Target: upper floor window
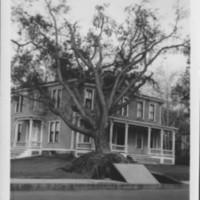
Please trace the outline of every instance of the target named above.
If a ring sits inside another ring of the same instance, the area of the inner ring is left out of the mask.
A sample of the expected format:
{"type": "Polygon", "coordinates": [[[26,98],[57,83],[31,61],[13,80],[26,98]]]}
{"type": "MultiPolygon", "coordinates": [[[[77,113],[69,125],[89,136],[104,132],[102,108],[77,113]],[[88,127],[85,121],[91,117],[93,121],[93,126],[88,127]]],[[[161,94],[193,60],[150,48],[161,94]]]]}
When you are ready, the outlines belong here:
{"type": "Polygon", "coordinates": [[[60,122],[58,121],[52,121],[51,123],[50,121],[49,136],[49,142],[51,143],[55,143],[59,142],[60,128],[60,122]]]}
{"type": "Polygon", "coordinates": [[[62,93],[62,89],[56,89],[52,90],[52,97],[54,105],[54,108],[61,108],[62,93]]]}
{"type": "MultiPolygon", "coordinates": [[[[117,111],[118,114],[124,116],[128,116],[128,112],[129,108],[128,104],[124,106],[117,111]]],[[[119,104],[126,103],[124,102],[128,101],[128,97],[123,97],[123,98],[119,103],[119,104]]]]}
{"type": "Polygon", "coordinates": [[[40,98],[41,98],[39,93],[35,92],[33,96],[34,96],[33,99],[34,97],[33,106],[33,110],[35,111],[39,111],[41,107],[42,103],[41,105],[40,98]]]}
{"type": "Polygon", "coordinates": [[[154,104],[150,104],[149,109],[149,120],[155,121],[155,105],[154,104]]]}
{"type": "Polygon", "coordinates": [[[142,102],[137,102],[137,118],[143,119],[144,117],[144,103],[142,102]]]}
{"type": "Polygon", "coordinates": [[[84,104],[86,108],[93,109],[93,92],[95,92],[91,89],[85,89],[85,93],[84,104]]]}
{"type": "Polygon", "coordinates": [[[24,102],[23,96],[17,96],[16,98],[15,111],[16,112],[22,112],[23,108],[23,100],[24,102]]]}

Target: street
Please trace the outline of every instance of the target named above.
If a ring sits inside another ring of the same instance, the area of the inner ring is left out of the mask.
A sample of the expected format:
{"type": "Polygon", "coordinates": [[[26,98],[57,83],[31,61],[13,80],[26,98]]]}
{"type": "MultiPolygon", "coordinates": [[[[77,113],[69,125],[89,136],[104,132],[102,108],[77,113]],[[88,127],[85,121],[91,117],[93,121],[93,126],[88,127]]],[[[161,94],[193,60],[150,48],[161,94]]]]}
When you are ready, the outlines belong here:
{"type": "Polygon", "coordinates": [[[172,190],[174,189],[169,190],[165,189],[161,190],[156,189],[158,190],[123,190],[119,191],[115,190],[96,190],[74,191],[27,191],[29,192],[23,191],[17,191],[11,192],[11,200],[64,200],[68,199],[71,200],[104,200],[108,200],[112,199],[119,200],[152,200],[189,200],[189,189],[180,189],[172,190]]]}

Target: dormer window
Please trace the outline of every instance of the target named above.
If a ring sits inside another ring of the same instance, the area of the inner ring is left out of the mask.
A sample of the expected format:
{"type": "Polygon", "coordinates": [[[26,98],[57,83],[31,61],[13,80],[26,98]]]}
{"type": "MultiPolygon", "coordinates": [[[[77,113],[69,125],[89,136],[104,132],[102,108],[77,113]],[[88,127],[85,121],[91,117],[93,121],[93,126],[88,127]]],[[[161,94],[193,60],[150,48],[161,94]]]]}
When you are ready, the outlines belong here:
{"type": "Polygon", "coordinates": [[[53,89],[52,92],[52,97],[54,105],[54,108],[61,108],[62,93],[62,89],[53,89]]]}
{"type": "Polygon", "coordinates": [[[155,105],[154,104],[150,104],[149,107],[149,120],[154,121],[155,121],[155,105]]]}
{"type": "Polygon", "coordinates": [[[16,98],[15,111],[16,113],[21,112],[22,112],[23,108],[23,103],[24,99],[23,101],[23,96],[17,96],[16,98]]]}
{"type": "Polygon", "coordinates": [[[95,92],[91,89],[85,89],[85,94],[84,103],[85,107],[89,109],[93,109],[93,94],[95,92]]]}
{"type": "Polygon", "coordinates": [[[142,102],[137,102],[137,118],[143,119],[144,117],[144,103],[142,102]]]}

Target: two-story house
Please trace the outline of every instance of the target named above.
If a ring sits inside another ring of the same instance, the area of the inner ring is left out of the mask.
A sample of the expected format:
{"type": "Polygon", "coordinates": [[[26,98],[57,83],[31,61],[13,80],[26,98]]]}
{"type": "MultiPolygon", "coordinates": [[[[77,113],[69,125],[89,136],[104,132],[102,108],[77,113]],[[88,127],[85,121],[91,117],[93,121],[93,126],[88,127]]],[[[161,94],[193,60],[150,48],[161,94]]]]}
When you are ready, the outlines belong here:
{"type": "MultiPolygon", "coordinates": [[[[116,115],[110,116],[109,141],[111,150],[123,153],[124,155],[128,155],[138,162],[170,164],[174,164],[175,160],[175,136],[176,128],[172,127],[164,126],[161,123],[162,107],[163,101],[157,98],[142,95],[138,95],[136,99],[128,105],[117,111],[116,115]]],[[[74,152],[76,156],[89,151],[94,150],[94,144],[93,139],[72,130],[66,125],[62,119],[48,110],[45,110],[41,103],[21,96],[16,96],[12,101],[11,126],[11,157],[14,158],[29,156],[38,155],[44,152],[74,152]]],[[[45,87],[50,91],[51,96],[54,100],[55,108],[64,108],[67,101],[67,96],[61,86],[57,82],[53,82],[45,85],[45,87]]],[[[95,90],[93,84],[85,84],[83,95],[84,106],[92,110],[95,106],[94,97],[95,90]]],[[[82,122],[80,116],[75,113],[72,113],[73,118],[80,127],[82,122]]],[[[24,89],[20,91],[25,94],[28,91],[24,89]]],[[[124,97],[122,101],[126,101],[126,97],[124,97]]],[[[38,96],[37,92],[33,95],[38,96]]]]}

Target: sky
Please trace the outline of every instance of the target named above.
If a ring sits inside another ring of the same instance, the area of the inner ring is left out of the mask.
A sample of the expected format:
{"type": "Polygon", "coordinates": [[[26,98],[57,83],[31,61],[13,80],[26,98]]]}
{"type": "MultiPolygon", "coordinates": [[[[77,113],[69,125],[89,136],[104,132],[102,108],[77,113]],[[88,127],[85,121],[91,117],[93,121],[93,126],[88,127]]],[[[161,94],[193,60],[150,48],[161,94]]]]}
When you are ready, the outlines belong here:
{"type": "MultiPolygon", "coordinates": [[[[69,18],[71,23],[77,21],[81,29],[82,34],[86,34],[90,26],[93,16],[95,12],[95,6],[104,4],[105,3],[110,5],[107,9],[107,14],[117,21],[117,22],[122,23],[125,17],[124,13],[124,8],[132,4],[137,3],[142,1],[140,0],[67,0],[67,2],[70,7],[70,13],[69,18]]],[[[181,35],[185,35],[189,34],[190,30],[190,0],[149,0],[150,3],[149,6],[158,10],[159,15],[162,22],[163,27],[167,30],[169,30],[170,24],[174,22],[174,6],[179,2],[180,7],[187,11],[187,16],[183,19],[181,24],[182,28],[181,35]]],[[[180,71],[180,73],[185,70],[185,68],[187,65],[187,59],[185,56],[178,54],[170,54],[159,58],[153,65],[152,70],[155,68],[162,67],[169,71],[180,71]]],[[[30,12],[42,12],[41,0],[40,1],[32,0],[32,7],[30,12]]],[[[24,0],[13,0],[14,4],[24,3],[24,0]]],[[[54,0],[53,3],[57,2],[54,0]]]]}
{"type": "MultiPolygon", "coordinates": [[[[101,5],[104,3],[108,3],[111,5],[108,9],[108,13],[115,19],[119,22],[121,22],[124,18],[124,13],[123,15],[124,8],[136,2],[141,2],[141,0],[68,0],[69,4],[71,8],[71,12],[74,17],[74,19],[78,20],[84,27],[87,27],[91,20],[94,13],[94,9],[96,5],[101,5]]],[[[160,9],[158,10],[161,15],[163,21],[172,21],[174,16],[174,12],[173,7],[176,4],[177,0],[150,0],[152,8],[156,8],[160,9]]],[[[180,0],[179,5],[189,11],[190,3],[189,5],[189,0],[180,0]]],[[[187,20],[184,21],[184,31],[188,31],[189,22],[187,17],[187,20]]]]}
{"type": "MultiPolygon", "coordinates": [[[[104,3],[109,3],[110,5],[108,9],[108,14],[119,22],[123,22],[124,16],[123,12],[124,8],[136,2],[141,2],[141,0],[68,0],[71,10],[72,20],[77,21],[81,27],[83,32],[86,32],[88,28],[94,14],[94,9],[97,4],[101,5],[104,3]]],[[[187,65],[187,59],[185,56],[178,54],[170,54],[169,56],[165,56],[158,59],[154,64],[155,68],[159,67],[163,67],[170,72],[179,71],[180,73],[185,70],[185,68],[187,65]]],[[[166,28],[169,28],[169,23],[172,23],[174,20],[174,7],[178,0],[150,0],[152,8],[157,8],[160,16],[161,16],[162,23],[166,28]]],[[[183,19],[181,24],[182,28],[182,34],[184,35],[190,33],[190,0],[180,0],[179,5],[187,12],[187,16],[183,19]]]]}

